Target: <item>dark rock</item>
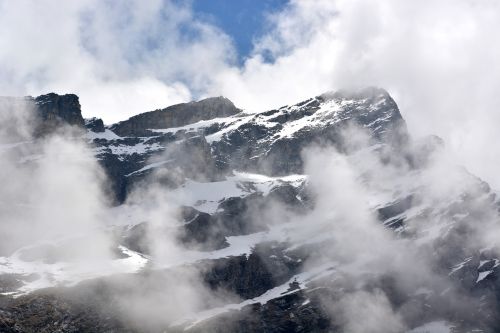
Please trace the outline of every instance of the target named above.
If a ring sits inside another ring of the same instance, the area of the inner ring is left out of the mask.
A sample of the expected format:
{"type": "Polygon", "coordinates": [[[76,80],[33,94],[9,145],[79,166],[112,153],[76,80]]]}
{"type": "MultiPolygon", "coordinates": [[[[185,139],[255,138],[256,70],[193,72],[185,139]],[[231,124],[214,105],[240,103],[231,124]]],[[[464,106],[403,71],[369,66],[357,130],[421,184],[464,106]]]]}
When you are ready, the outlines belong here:
{"type": "Polygon", "coordinates": [[[207,120],[219,117],[225,117],[234,115],[242,111],[235,107],[231,101],[223,97],[216,97],[214,98],[209,98],[196,102],[184,103],[171,106],[164,109],[148,112],[135,116],[111,126],[112,131],[121,136],[149,136],[154,134],[148,129],[162,129],[174,127],[178,127],[197,122],[201,120],[207,120]]]}
{"type": "Polygon", "coordinates": [[[212,149],[220,168],[229,170],[233,169],[244,170],[271,175],[286,175],[292,173],[304,173],[302,155],[304,149],[313,146],[328,146],[332,145],[341,152],[347,152],[353,149],[352,143],[344,138],[345,130],[350,126],[363,128],[370,133],[372,142],[382,142],[390,145],[397,149],[403,149],[408,144],[408,135],[404,121],[395,102],[384,89],[370,88],[351,93],[345,92],[328,93],[292,106],[255,115],[251,121],[243,123],[238,127],[224,134],[221,140],[212,143],[212,149]],[[329,112],[318,116],[322,121],[308,124],[307,118],[317,113],[324,103],[335,102],[341,103],[347,101],[341,110],[329,112]],[[277,133],[290,121],[304,120],[304,126],[291,135],[276,137],[277,133]],[[265,127],[260,120],[264,115],[271,116],[267,121],[269,125],[265,127]]]}
{"type": "Polygon", "coordinates": [[[71,126],[80,129],[84,129],[84,120],[82,116],[78,96],[72,94],[60,95],[49,93],[51,94],[42,95],[35,98],[29,96],[20,98],[14,97],[0,97],[0,122],[7,123],[5,137],[1,138],[3,142],[22,140],[26,140],[43,136],[54,133],[56,131],[61,131],[66,127],[71,126]]]}
{"type": "Polygon", "coordinates": [[[203,251],[220,249],[229,245],[226,240],[226,233],[223,229],[218,227],[216,220],[209,214],[197,211],[193,208],[183,207],[183,215],[189,210],[190,214],[194,214],[194,216],[184,216],[185,225],[183,225],[180,237],[180,241],[188,247],[203,251]]]}
{"type": "Polygon", "coordinates": [[[208,269],[203,273],[204,280],[211,288],[216,289],[222,288],[235,293],[245,299],[256,297],[264,293],[268,290],[284,283],[292,276],[297,273],[301,265],[301,260],[294,260],[284,255],[279,244],[272,242],[259,244],[248,257],[244,255],[241,256],[218,259],[211,262],[208,269]]]}
{"type": "Polygon", "coordinates": [[[64,124],[83,128],[85,124],[84,120],[82,116],[78,96],[72,94],[62,95],[58,95],[54,93],[39,96],[34,99],[36,106],[36,111],[40,120],[38,126],[35,131],[35,136],[49,134],[54,131],[64,124]]]}
{"type": "Polygon", "coordinates": [[[85,127],[89,130],[97,133],[101,133],[105,131],[105,127],[103,122],[102,119],[94,117],[95,118],[85,119],[85,127]]]}
{"type": "Polygon", "coordinates": [[[192,333],[198,332],[211,333],[233,332],[238,333],[256,333],[264,332],[268,333],[281,332],[293,333],[320,332],[340,332],[339,328],[334,326],[332,322],[330,313],[323,308],[319,300],[319,294],[325,290],[318,290],[308,293],[298,290],[297,292],[271,300],[264,304],[254,304],[246,306],[240,311],[233,311],[202,322],[186,331],[192,333]]]}
{"type": "Polygon", "coordinates": [[[39,333],[66,332],[102,332],[111,333],[122,332],[127,333],[138,332],[124,326],[122,322],[116,320],[116,316],[110,316],[110,312],[105,307],[96,293],[89,294],[91,301],[86,297],[74,297],[82,294],[68,295],[57,292],[51,293],[45,293],[41,292],[19,298],[11,301],[4,309],[0,309],[0,326],[1,332],[39,333]]]}
{"type": "Polygon", "coordinates": [[[147,236],[148,230],[148,224],[144,222],[138,224],[133,226],[129,229],[125,231],[120,240],[120,243],[132,250],[144,254],[150,254],[151,250],[149,246],[149,241],[147,236]]]}
{"type": "Polygon", "coordinates": [[[407,197],[392,203],[389,205],[377,209],[377,212],[379,220],[385,223],[389,227],[395,229],[402,226],[405,218],[404,216],[399,216],[412,207],[414,204],[415,198],[411,195],[407,197]]]}

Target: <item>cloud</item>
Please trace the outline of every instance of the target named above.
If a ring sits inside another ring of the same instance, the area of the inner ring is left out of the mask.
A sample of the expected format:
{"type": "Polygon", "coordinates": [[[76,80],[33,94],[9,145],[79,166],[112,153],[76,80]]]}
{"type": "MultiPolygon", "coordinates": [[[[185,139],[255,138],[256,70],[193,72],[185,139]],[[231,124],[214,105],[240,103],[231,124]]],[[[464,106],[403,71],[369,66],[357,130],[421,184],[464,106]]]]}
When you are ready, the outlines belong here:
{"type": "Polygon", "coordinates": [[[371,293],[363,291],[348,295],[341,299],[339,303],[335,305],[335,308],[341,316],[344,321],[343,326],[345,332],[349,333],[382,332],[404,332],[405,327],[402,318],[392,310],[391,305],[384,293],[378,289],[371,293]]]}
{"type": "Polygon", "coordinates": [[[3,100],[0,106],[2,124],[0,126],[0,142],[2,146],[0,167],[3,171],[1,176],[0,203],[2,210],[0,214],[0,233],[4,240],[0,248],[1,256],[11,255],[14,251],[26,246],[25,250],[33,246],[35,255],[42,260],[48,260],[50,250],[44,254],[44,246],[59,248],[59,256],[72,260],[105,260],[111,258],[111,240],[102,227],[102,219],[108,206],[102,188],[105,174],[86,145],[74,136],[80,132],[70,128],[63,128],[56,134],[33,140],[32,134],[36,120],[33,111],[28,104],[19,99],[17,103],[3,100]],[[83,239],[92,234],[92,247],[83,239]]]}
{"type": "Polygon", "coordinates": [[[236,65],[234,48],[230,37],[212,24],[198,19],[190,6],[168,1],[128,1],[117,3],[107,1],[85,0],[70,1],[0,1],[0,88],[4,95],[38,94],[50,91],[76,93],[80,95],[85,116],[102,116],[108,123],[123,119],[136,113],[210,95],[226,95],[238,105],[252,111],[272,108],[304,99],[331,89],[375,85],[388,89],[397,101],[412,133],[416,136],[433,133],[442,137],[457,160],[498,188],[500,184],[495,166],[500,164],[500,152],[492,147],[499,139],[496,125],[500,120],[500,98],[496,91],[500,78],[500,48],[493,39],[500,27],[500,4],[495,1],[459,0],[390,1],[378,2],[365,0],[313,1],[292,0],[282,11],[269,16],[269,29],[255,40],[255,47],[242,66],[236,65]]]}
{"type": "Polygon", "coordinates": [[[215,27],[194,19],[188,7],[166,1],[128,1],[117,3],[106,1],[81,0],[65,3],[49,0],[40,1],[0,2],[0,72],[3,78],[0,82],[1,93],[13,95],[38,94],[53,91],[61,93],[73,92],[80,95],[84,116],[97,115],[109,122],[121,120],[140,112],[190,100],[193,92],[203,88],[212,72],[232,61],[233,55],[230,39],[215,27]]]}
{"type": "MultiPolygon", "coordinates": [[[[321,234],[323,242],[305,264],[306,270],[325,262],[335,267],[334,277],[321,281],[336,292],[321,298],[322,304],[329,313],[333,326],[339,326],[347,332],[401,332],[437,318],[451,320],[448,314],[453,313],[468,323],[476,322],[476,299],[464,290],[464,282],[449,274],[449,269],[466,258],[477,254],[481,248],[489,247],[496,242],[486,234],[498,229],[498,214],[482,182],[453,163],[444,150],[434,150],[418,168],[414,168],[407,157],[414,154],[423,154],[419,145],[406,146],[402,155],[389,147],[372,142],[362,129],[352,126],[343,132],[342,139],[350,145],[347,156],[327,147],[310,147],[303,152],[309,189],[315,199],[314,208],[310,214],[299,219],[306,226],[293,241],[309,240],[321,234]],[[403,227],[397,228],[379,220],[383,218],[376,209],[405,201],[409,196],[412,205],[401,214],[393,212],[395,219],[401,218],[403,227]],[[431,314],[427,313],[427,307],[433,310],[431,314]]],[[[488,305],[494,312],[497,305],[488,305]]]]}
{"type": "Polygon", "coordinates": [[[287,9],[270,18],[275,27],[257,42],[254,55],[248,59],[243,68],[220,73],[219,88],[243,106],[256,110],[275,107],[310,97],[326,90],[373,85],[386,88],[396,99],[412,133],[416,136],[432,133],[442,136],[458,161],[488,180],[496,187],[500,186],[494,165],[500,164],[500,153],[488,147],[499,139],[495,127],[500,117],[499,108],[500,100],[494,90],[500,78],[500,68],[497,61],[500,49],[491,39],[499,28],[500,16],[499,3],[492,1],[452,1],[446,0],[417,2],[409,1],[390,1],[378,2],[359,0],[355,1],[292,1],[287,9]]]}
{"type": "MultiPolygon", "coordinates": [[[[0,2],[0,74],[0,89],[9,94],[40,93],[46,90],[78,92],[86,115],[103,116],[108,122],[122,119],[135,113],[206,95],[226,95],[248,110],[261,110],[304,99],[330,89],[371,85],[386,87],[396,98],[413,134],[435,133],[444,137],[456,158],[498,186],[495,167],[500,158],[490,146],[498,138],[496,132],[498,99],[494,90],[500,73],[496,62],[498,50],[487,37],[495,35],[498,25],[498,6],[495,2],[453,1],[390,1],[379,3],[368,1],[293,1],[285,10],[270,17],[272,29],[256,41],[255,48],[241,68],[234,64],[234,50],[230,38],[214,26],[196,19],[189,7],[165,1],[131,1],[116,3],[87,0],[74,2],[39,1],[0,2]]],[[[409,250],[405,240],[396,240],[392,232],[380,225],[367,203],[375,200],[360,181],[359,175],[368,173],[386,187],[398,188],[396,180],[410,172],[408,166],[393,169],[370,155],[357,156],[362,163],[357,163],[333,150],[318,149],[308,153],[306,170],[318,197],[317,208],[308,219],[321,221],[321,225],[308,224],[307,237],[326,227],[337,243],[324,254],[346,263],[357,260],[357,268],[350,273],[358,280],[362,268],[371,272],[394,274],[411,291],[425,283],[442,292],[443,282],[431,273],[426,253],[409,250]]],[[[2,160],[2,169],[6,171],[0,196],[5,206],[14,207],[14,211],[5,211],[1,219],[8,221],[10,216],[36,222],[11,230],[10,225],[0,232],[23,244],[42,237],[93,232],[106,209],[99,184],[93,181],[101,177],[97,164],[83,145],[54,137],[38,146],[44,153],[35,170],[22,170],[9,159],[2,160]],[[29,204],[29,211],[19,206],[19,202],[29,204]]],[[[175,209],[165,203],[172,199],[161,189],[151,187],[135,193],[139,200],[137,216],[152,223],[148,238],[157,265],[172,266],[184,248],[175,241],[175,209]]],[[[142,294],[124,295],[124,304],[159,309],[150,314],[138,312],[138,320],[148,316],[167,320],[203,308],[213,295],[201,285],[197,270],[180,275],[185,278],[176,295],[151,293],[146,299],[142,294]],[[166,302],[169,312],[166,316],[161,305],[166,302]],[[185,301],[181,309],[175,306],[180,299],[185,301]]],[[[346,318],[344,326],[352,332],[371,331],[365,326],[359,326],[361,317],[384,331],[401,331],[403,316],[392,309],[385,293],[376,291],[348,294],[339,302],[346,318]]],[[[423,197],[432,202],[458,196],[464,190],[476,195],[476,180],[465,176],[462,171],[452,172],[456,161],[442,156],[421,174],[427,185],[423,197]]],[[[483,211],[480,221],[486,223],[495,212],[484,211],[483,204],[472,201],[468,208],[483,211]]],[[[427,231],[428,221],[416,219],[408,223],[418,232],[427,231]]],[[[352,129],[348,136],[350,141],[363,144],[364,134],[352,129]]],[[[11,140],[9,129],[0,127],[0,139],[11,140]]],[[[102,250],[106,257],[110,240],[102,234],[102,250]]],[[[479,241],[491,242],[491,228],[485,228],[490,235],[478,235],[479,241]]],[[[163,279],[152,277],[152,286],[162,285],[163,279]]],[[[21,126],[19,136],[26,136],[25,128],[21,126]]],[[[21,113],[18,123],[27,121],[21,113]]],[[[416,179],[409,177],[405,186],[416,179]]],[[[11,249],[19,244],[7,244],[11,249]]]]}
{"type": "Polygon", "coordinates": [[[367,0],[309,1],[293,0],[280,11],[269,15],[269,28],[255,39],[254,49],[241,66],[236,63],[236,52],[230,36],[212,24],[199,18],[189,5],[165,0],[111,2],[107,1],[82,0],[63,3],[51,0],[35,1],[0,1],[0,88],[5,95],[39,94],[50,91],[76,93],[80,95],[85,116],[101,116],[109,123],[124,119],[134,114],[180,102],[215,95],[226,95],[238,105],[252,111],[268,109],[295,102],[332,89],[373,85],[387,88],[397,101],[412,133],[418,136],[431,133],[442,136],[460,162],[489,181],[496,187],[500,186],[494,166],[500,164],[500,152],[485,148],[499,140],[495,125],[500,119],[500,98],[496,92],[500,75],[499,57],[500,49],[493,39],[500,26],[500,5],[495,1],[460,0],[372,2],[367,0]]]}
{"type": "Polygon", "coordinates": [[[94,307],[111,312],[118,320],[138,329],[156,331],[159,325],[164,328],[185,316],[232,301],[236,302],[240,298],[225,290],[215,291],[205,284],[201,269],[208,269],[210,264],[189,267],[189,252],[179,239],[182,223],[179,205],[179,195],[175,196],[162,184],[157,173],[132,191],[126,203],[119,207],[112,207],[104,191],[107,180],[81,128],[61,124],[54,132],[45,132],[43,136],[38,136],[39,120],[33,100],[1,98],[0,103],[0,182],[0,234],[2,241],[0,245],[1,275],[18,277],[25,283],[16,291],[27,292],[46,287],[72,286],[85,280],[78,288],[70,289],[83,303],[91,295],[94,307]],[[147,224],[144,237],[149,251],[143,256],[123,246],[123,236],[142,223],[147,224]],[[105,292],[94,290],[93,282],[106,284],[105,292]],[[93,280],[107,275],[109,279],[93,280]]]}

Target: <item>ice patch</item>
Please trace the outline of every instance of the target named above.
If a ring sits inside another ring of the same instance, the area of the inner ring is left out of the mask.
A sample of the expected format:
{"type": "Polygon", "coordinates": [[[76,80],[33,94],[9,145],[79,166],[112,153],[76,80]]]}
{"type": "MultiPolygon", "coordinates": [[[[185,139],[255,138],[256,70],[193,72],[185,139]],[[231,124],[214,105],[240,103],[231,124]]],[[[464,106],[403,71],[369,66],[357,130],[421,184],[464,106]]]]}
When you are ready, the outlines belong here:
{"type": "Polygon", "coordinates": [[[148,170],[155,168],[156,168],[172,161],[172,159],[168,159],[170,160],[161,161],[149,164],[138,170],[132,172],[126,175],[126,177],[128,177],[135,174],[141,173],[148,170]]]}
{"type": "Polygon", "coordinates": [[[115,134],[115,133],[108,129],[104,129],[106,130],[103,132],[99,132],[87,131],[86,135],[87,139],[92,140],[97,139],[114,140],[121,139],[121,137],[115,134]]]}
{"type": "Polygon", "coordinates": [[[452,331],[453,326],[448,323],[445,321],[434,321],[436,322],[431,322],[413,329],[409,331],[406,332],[408,333],[451,333],[452,331]]]}
{"type": "MultiPolygon", "coordinates": [[[[339,120],[336,116],[338,112],[342,111],[342,106],[334,100],[331,100],[321,104],[320,109],[315,112],[314,114],[302,117],[302,118],[284,123],[281,131],[277,133],[275,139],[289,138],[294,136],[295,133],[305,128],[311,127],[315,127],[324,126],[326,121],[334,122],[339,120]]],[[[289,112],[293,112],[300,109],[304,106],[293,106],[289,108],[289,112]]]]}
{"type": "Polygon", "coordinates": [[[490,274],[494,271],[492,270],[488,270],[490,271],[479,272],[478,279],[477,277],[476,283],[478,283],[483,280],[490,274]]]}
{"type": "Polygon", "coordinates": [[[178,198],[178,203],[182,205],[191,206],[201,211],[211,214],[215,213],[220,202],[225,199],[233,197],[244,197],[252,193],[259,192],[266,196],[275,187],[287,183],[296,186],[300,185],[306,180],[306,176],[302,175],[293,175],[282,177],[268,177],[264,175],[245,173],[234,171],[234,176],[227,177],[226,180],[215,182],[199,182],[191,180],[187,180],[185,184],[173,191],[173,197],[178,198]]]}
{"type": "Polygon", "coordinates": [[[190,124],[184,126],[168,128],[164,129],[147,129],[150,131],[156,133],[175,133],[182,130],[188,132],[193,132],[204,128],[209,127],[215,124],[220,124],[223,126],[228,126],[239,120],[241,118],[231,117],[222,117],[220,118],[216,118],[208,120],[202,120],[198,122],[190,124]]]}
{"type": "Polygon", "coordinates": [[[59,286],[72,286],[84,280],[112,275],[122,273],[135,273],[144,267],[149,259],[140,253],[131,250],[123,246],[119,246],[119,250],[128,257],[119,259],[94,261],[90,263],[78,262],[67,262],[47,263],[43,261],[25,261],[20,258],[18,251],[9,257],[0,257],[0,274],[7,274],[36,275],[39,277],[31,281],[25,281],[25,284],[15,292],[10,294],[16,297],[43,288],[59,286]]]}
{"type": "Polygon", "coordinates": [[[124,145],[126,144],[111,145],[104,147],[97,147],[93,149],[95,155],[101,154],[107,151],[107,149],[111,150],[111,153],[118,156],[118,159],[123,160],[124,156],[136,154],[144,154],[152,152],[164,150],[163,146],[157,143],[148,144],[146,139],[144,142],[141,142],[135,145],[124,145]]]}
{"type": "Polygon", "coordinates": [[[246,116],[242,117],[236,118],[236,121],[233,122],[228,126],[217,132],[210,135],[206,136],[207,143],[211,143],[215,141],[220,141],[224,135],[232,131],[237,129],[242,125],[245,123],[249,122],[254,116],[246,116]]]}
{"type": "Polygon", "coordinates": [[[472,260],[472,257],[468,257],[470,258],[467,258],[462,262],[452,267],[452,269],[448,276],[450,276],[464,267],[468,262],[472,260]]]}

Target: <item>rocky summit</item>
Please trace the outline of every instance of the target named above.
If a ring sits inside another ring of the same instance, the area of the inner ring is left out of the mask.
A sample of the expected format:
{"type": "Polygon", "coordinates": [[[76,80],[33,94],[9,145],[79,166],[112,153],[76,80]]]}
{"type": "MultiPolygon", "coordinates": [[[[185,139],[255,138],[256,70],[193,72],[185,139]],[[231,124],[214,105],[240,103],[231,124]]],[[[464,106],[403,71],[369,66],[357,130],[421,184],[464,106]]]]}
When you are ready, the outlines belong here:
{"type": "MultiPolygon", "coordinates": [[[[45,215],[48,225],[60,228],[54,232],[48,228],[44,236],[24,239],[0,252],[0,332],[467,332],[498,332],[500,328],[500,263],[491,233],[498,229],[500,205],[496,194],[485,182],[446,159],[445,144],[437,137],[412,139],[396,103],[386,91],[379,88],[329,92],[292,105],[257,113],[246,113],[224,97],[209,98],[143,113],[109,126],[97,118],[83,119],[77,95],[48,94],[33,98],[0,98],[1,119],[10,127],[0,132],[2,159],[33,176],[29,191],[40,185],[45,191],[52,183],[34,181],[39,171],[53,170],[59,178],[76,166],[64,162],[74,149],[53,152],[53,136],[82,148],[82,154],[90,156],[75,182],[59,185],[65,191],[84,191],[93,180],[83,172],[96,165],[96,184],[101,184],[105,195],[81,214],[56,215],[57,206],[36,211],[33,220],[45,215]],[[100,222],[91,231],[75,227],[82,216],[100,222]],[[382,317],[386,327],[372,326],[382,317]],[[55,156],[58,163],[46,163],[55,156]],[[52,224],[61,218],[64,224],[52,224]]],[[[31,204],[19,209],[2,205],[2,223],[16,223],[16,218],[30,210],[31,204]]],[[[77,208],[94,199],[86,194],[71,202],[60,200],[77,208]]]]}

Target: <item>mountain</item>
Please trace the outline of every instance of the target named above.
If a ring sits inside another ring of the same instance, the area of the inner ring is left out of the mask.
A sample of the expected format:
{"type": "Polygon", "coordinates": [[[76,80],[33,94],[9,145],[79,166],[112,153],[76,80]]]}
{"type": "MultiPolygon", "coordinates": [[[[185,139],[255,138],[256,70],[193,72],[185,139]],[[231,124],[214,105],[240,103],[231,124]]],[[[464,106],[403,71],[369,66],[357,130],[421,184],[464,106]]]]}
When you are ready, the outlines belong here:
{"type": "MultiPolygon", "coordinates": [[[[0,134],[5,170],[25,169],[33,180],[57,141],[49,140],[53,136],[83,145],[105,179],[106,208],[91,217],[100,221],[99,229],[81,229],[63,214],[64,225],[55,238],[35,239],[3,249],[0,259],[0,332],[455,332],[494,332],[499,329],[500,265],[495,244],[500,205],[496,194],[486,183],[448,160],[442,140],[434,136],[414,141],[395,102],[385,89],[367,88],[362,90],[329,92],[294,105],[255,114],[246,113],[224,97],[215,97],[140,114],[108,127],[98,118],[82,119],[78,96],[49,94],[33,98],[0,98],[1,121],[8,126],[0,134]],[[113,255],[104,259],[94,250],[104,238],[113,255]],[[85,248],[85,262],[74,259],[85,248]],[[88,262],[88,251],[98,254],[88,262]],[[20,108],[28,115],[20,118],[20,108]]],[[[77,192],[90,181],[83,172],[93,164],[88,161],[73,184],[63,184],[64,191],[77,192]]],[[[3,204],[2,224],[10,223],[30,208],[16,209],[3,204]]],[[[55,151],[63,159],[48,166],[61,175],[74,166],[62,152],[55,151]]],[[[52,219],[62,218],[51,208],[40,210],[52,219]]],[[[75,208],[92,199],[87,196],[80,196],[75,208]]]]}

